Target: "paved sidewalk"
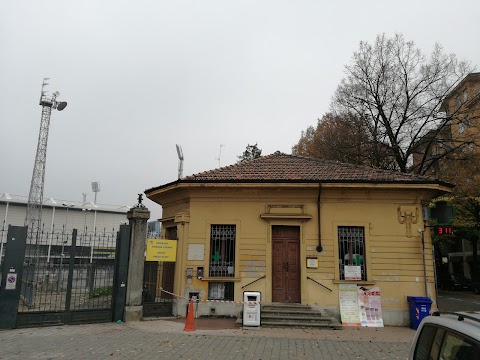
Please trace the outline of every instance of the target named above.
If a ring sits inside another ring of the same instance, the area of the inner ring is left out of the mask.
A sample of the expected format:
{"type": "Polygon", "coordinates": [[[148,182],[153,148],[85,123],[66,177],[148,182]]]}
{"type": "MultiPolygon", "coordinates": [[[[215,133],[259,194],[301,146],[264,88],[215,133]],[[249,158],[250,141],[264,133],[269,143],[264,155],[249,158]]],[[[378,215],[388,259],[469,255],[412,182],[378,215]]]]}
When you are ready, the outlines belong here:
{"type": "MultiPolygon", "coordinates": [[[[258,360],[279,359],[406,359],[415,331],[408,328],[387,327],[383,328],[348,328],[337,330],[263,328],[255,330],[234,329],[230,328],[213,330],[198,330],[191,332],[183,332],[184,323],[176,321],[156,320],[118,324],[112,323],[23,329],[0,331],[0,359],[185,359],[210,359],[214,360],[235,359],[254,359],[258,360]]],[[[202,322],[207,319],[196,320],[203,329],[202,322]]],[[[206,328],[216,328],[210,324],[206,328]]]]}

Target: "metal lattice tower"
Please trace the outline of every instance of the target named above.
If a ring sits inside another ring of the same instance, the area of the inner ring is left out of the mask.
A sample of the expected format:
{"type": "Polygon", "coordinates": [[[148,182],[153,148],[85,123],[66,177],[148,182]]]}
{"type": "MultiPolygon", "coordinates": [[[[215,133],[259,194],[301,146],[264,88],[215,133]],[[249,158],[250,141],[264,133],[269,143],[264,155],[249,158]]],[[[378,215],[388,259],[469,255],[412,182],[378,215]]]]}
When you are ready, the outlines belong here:
{"type": "Polygon", "coordinates": [[[47,144],[51,112],[52,108],[60,111],[65,108],[67,102],[57,102],[57,97],[59,93],[55,92],[51,95],[47,95],[43,88],[48,84],[47,82],[48,78],[44,78],[42,85],[42,89],[39,103],[42,107],[41,121],[36,154],[31,183],[25,221],[25,225],[28,226],[28,235],[29,243],[38,246],[38,238],[41,228],[42,209],[46,158],[47,144]]]}

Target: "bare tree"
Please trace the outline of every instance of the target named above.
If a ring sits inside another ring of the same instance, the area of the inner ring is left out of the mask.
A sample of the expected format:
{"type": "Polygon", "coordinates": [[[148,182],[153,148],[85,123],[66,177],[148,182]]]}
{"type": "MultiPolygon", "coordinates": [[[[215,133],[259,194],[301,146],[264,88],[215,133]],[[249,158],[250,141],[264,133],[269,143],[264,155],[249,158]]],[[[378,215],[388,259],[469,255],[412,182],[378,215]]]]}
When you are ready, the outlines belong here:
{"type": "Polygon", "coordinates": [[[338,114],[352,114],[363,121],[373,145],[372,151],[379,151],[378,154],[384,153],[386,147],[392,162],[388,167],[404,172],[412,172],[426,175],[435,163],[452,153],[472,143],[472,139],[452,139],[449,129],[452,117],[440,112],[442,102],[446,96],[465,76],[471,69],[466,62],[457,60],[456,56],[445,54],[440,45],[436,44],[430,56],[426,56],[411,42],[406,41],[400,33],[389,39],[384,35],[378,35],[373,45],[366,42],[361,42],[358,50],[354,54],[350,64],[346,66],[346,75],[342,80],[336,91],[332,101],[332,110],[338,114]],[[412,156],[420,153],[414,166],[412,156]]]}

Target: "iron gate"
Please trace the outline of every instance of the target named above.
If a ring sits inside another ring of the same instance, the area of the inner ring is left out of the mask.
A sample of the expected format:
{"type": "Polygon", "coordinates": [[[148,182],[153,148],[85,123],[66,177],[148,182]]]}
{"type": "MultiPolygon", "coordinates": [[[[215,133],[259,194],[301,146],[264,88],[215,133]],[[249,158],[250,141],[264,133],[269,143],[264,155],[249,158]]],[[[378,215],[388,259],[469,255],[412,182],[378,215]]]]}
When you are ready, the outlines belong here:
{"type": "MultiPolygon", "coordinates": [[[[125,281],[118,280],[118,269],[119,265],[116,261],[119,239],[116,230],[94,233],[85,231],[79,233],[75,228],[72,232],[44,230],[25,241],[24,257],[19,258],[19,253],[16,249],[20,243],[15,244],[10,233],[2,263],[3,272],[18,272],[19,298],[16,303],[18,311],[16,322],[16,327],[103,322],[112,321],[112,297],[118,295],[114,302],[119,306],[124,306],[124,297],[125,281]],[[115,275],[118,282],[123,284],[114,288],[115,275]]],[[[0,294],[11,295],[5,288],[7,280],[6,274],[2,274],[2,288],[0,294]]],[[[120,232],[128,236],[129,230],[120,232]]],[[[116,308],[115,313],[123,313],[116,308]]]]}
{"type": "Polygon", "coordinates": [[[143,317],[151,317],[172,316],[173,304],[174,299],[172,295],[160,289],[163,289],[173,293],[173,282],[175,267],[175,263],[171,262],[145,262],[144,265],[143,307],[143,317]]]}

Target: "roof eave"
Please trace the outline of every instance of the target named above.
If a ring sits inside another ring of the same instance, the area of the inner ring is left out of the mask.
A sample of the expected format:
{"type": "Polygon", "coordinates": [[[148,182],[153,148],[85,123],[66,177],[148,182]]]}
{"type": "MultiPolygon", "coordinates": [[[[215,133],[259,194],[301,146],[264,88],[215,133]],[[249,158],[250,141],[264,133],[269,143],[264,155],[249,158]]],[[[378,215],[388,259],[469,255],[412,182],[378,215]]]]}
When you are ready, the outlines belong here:
{"type": "Polygon", "coordinates": [[[274,185],[278,188],[280,184],[284,188],[298,188],[300,184],[305,188],[317,188],[318,184],[322,184],[322,188],[343,188],[347,187],[362,188],[380,188],[391,189],[397,187],[405,189],[405,188],[428,189],[438,191],[441,193],[447,193],[451,192],[455,185],[439,180],[435,180],[429,181],[425,180],[409,181],[382,181],[360,180],[330,180],[326,181],[312,180],[265,180],[261,181],[257,180],[184,180],[177,180],[177,181],[153,188],[145,190],[146,196],[150,199],[170,193],[176,190],[183,190],[208,187],[208,184],[217,187],[233,188],[231,187],[239,188],[270,187],[274,185]]]}

